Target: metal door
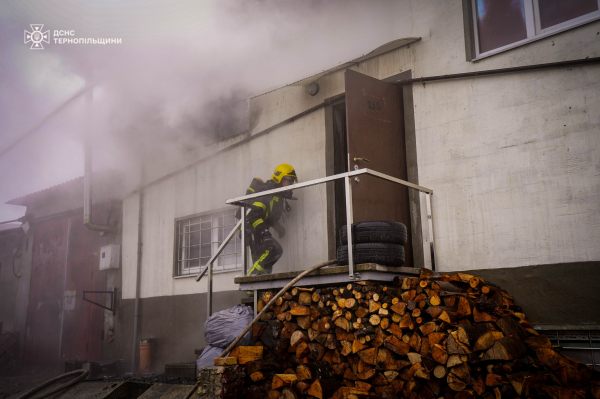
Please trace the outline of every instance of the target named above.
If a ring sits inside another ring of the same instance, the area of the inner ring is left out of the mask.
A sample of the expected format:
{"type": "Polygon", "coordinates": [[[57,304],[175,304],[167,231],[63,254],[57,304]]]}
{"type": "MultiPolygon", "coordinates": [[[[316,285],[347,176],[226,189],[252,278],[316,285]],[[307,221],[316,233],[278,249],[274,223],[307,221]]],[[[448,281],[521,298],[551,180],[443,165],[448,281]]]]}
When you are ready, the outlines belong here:
{"type": "MultiPolygon", "coordinates": [[[[349,170],[369,168],[407,181],[406,152],[402,92],[401,88],[348,69],[345,73],[348,162],[349,170]]],[[[370,176],[361,176],[352,180],[352,201],[354,222],[369,221],[397,221],[405,224],[408,231],[408,242],[405,246],[406,258],[405,265],[412,267],[412,247],[408,191],[406,187],[389,182],[370,176]]]]}

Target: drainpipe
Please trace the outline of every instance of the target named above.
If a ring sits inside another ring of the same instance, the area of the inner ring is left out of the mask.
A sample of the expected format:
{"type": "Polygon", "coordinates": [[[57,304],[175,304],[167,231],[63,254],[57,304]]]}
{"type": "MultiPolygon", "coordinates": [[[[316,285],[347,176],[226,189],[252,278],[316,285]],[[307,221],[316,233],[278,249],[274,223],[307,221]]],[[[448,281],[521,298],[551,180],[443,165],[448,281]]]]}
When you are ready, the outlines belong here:
{"type": "Polygon", "coordinates": [[[88,128],[85,133],[84,154],[84,202],[83,209],[84,219],[83,223],[89,230],[102,232],[105,233],[116,233],[118,229],[109,225],[104,225],[94,224],[92,221],[92,157],[91,134],[90,130],[93,128],[92,112],[93,90],[93,86],[85,93],[88,128]]]}
{"type": "MultiPolygon", "coordinates": [[[[136,281],[136,292],[134,310],[133,338],[132,357],[132,373],[135,374],[136,370],[136,355],[138,347],[137,339],[138,333],[139,311],[141,276],[142,252],[142,228],[143,206],[143,189],[139,190],[138,221],[138,241],[136,281]]],[[[143,180],[142,185],[143,187],[143,180]]]]}

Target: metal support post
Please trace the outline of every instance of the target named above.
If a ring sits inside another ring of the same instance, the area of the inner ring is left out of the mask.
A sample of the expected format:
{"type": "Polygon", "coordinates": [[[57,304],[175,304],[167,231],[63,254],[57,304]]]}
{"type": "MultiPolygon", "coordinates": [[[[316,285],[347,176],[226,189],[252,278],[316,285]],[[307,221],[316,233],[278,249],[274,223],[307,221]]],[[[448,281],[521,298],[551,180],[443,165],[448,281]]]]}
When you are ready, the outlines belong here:
{"type": "Polygon", "coordinates": [[[207,317],[210,317],[212,315],[213,289],[213,265],[211,261],[207,266],[208,275],[207,282],[207,317]]]}
{"type": "Polygon", "coordinates": [[[241,225],[241,251],[242,255],[241,257],[243,276],[247,276],[247,262],[246,255],[247,257],[246,244],[246,229],[245,222],[246,210],[246,206],[242,204],[241,211],[241,218],[242,216],[241,225]]]}
{"type": "Polygon", "coordinates": [[[352,226],[353,222],[352,201],[352,196],[351,177],[347,176],[345,180],[346,213],[347,223],[348,255],[349,279],[355,279],[354,270],[353,247],[352,226]]]}
{"type": "Polygon", "coordinates": [[[434,243],[433,216],[432,212],[431,193],[426,193],[426,202],[428,222],[429,232],[430,249],[431,259],[431,270],[436,271],[435,264],[435,248],[434,243]]]}
{"type": "Polygon", "coordinates": [[[256,317],[258,313],[257,306],[258,308],[258,290],[254,290],[254,305],[253,309],[254,313],[254,317],[256,317]]]}

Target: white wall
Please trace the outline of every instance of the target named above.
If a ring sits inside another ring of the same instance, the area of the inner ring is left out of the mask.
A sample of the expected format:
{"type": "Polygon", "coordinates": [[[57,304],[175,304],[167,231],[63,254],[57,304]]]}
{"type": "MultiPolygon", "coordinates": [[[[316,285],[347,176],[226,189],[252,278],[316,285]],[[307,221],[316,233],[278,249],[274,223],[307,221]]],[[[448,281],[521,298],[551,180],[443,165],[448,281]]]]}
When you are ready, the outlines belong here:
{"type": "MultiPolygon", "coordinates": [[[[275,167],[281,163],[289,163],[294,166],[301,180],[305,181],[324,176],[325,158],[324,112],[315,112],[295,122],[253,140],[246,144],[232,148],[196,166],[145,190],[143,210],[143,243],[141,297],[187,294],[206,292],[206,279],[197,284],[193,278],[172,279],[173,261],[174,219],[224,208],[227,199],[243,195],[253,177],[270,178],[275,167]]],[[[327,240],[319,233],[326,230],[326,207],[325,186],[297,190],[294,195],[299,201],[291,201],[292,212],[285,215],[287,234],[280,242],[284,248],[284,255],[274,267],[275,272],[303,269],[323,261],[327,255],[327,240]]],[[[135,298],[135,274],[136,262],[138,195],[132,195],[124,200],[124,212],[123,265],[123,298],[135,298]]],[[[215,274],[213,287],[215,291],[237,290],[233,280],[240,272],[215,274]]]]}
{"type": "MultiPolygon", "coordinates": [[[[519,266],[570,261],[600,260],[600,198],[600,65],[584,66],[413,85],[419,183],[433,190],[437,270],[453,270],[519,266]]],[[[206,286],[190,279],[176,280],[172,278],[174,218],[221,208],[227,198],[241,195],[253,176],[268,178],[276,165],[283,162],[292,163],[303,181],[325,176],[325,138],[324,113],[322,109],[229,149],[145,191],[142,297],[203,292],[206,286]]],[[[466,62],[461,1],[429,1],[397,1],[398,23],[392,27],[397,38],[420,36],[422,41],[353,66],[357,71],[382,79],[410,69],[414,77],[447,74],[600,56],[600,22],[594,22],[474,63],[466,62]]],[[[307,267],[325,260],[327,255],[326,241],[325,192],[322,187],[296,193],[299,198],[287,225],[289,235],[284,241],[285,255],[275,268],[276,272],[307,267]]],[[[301,82],[251,99],[251,136],[344,91],[343,70],[320,78],[320,93],[314,97],[307,96],[301,82]]],[[[124,297],[134,297],[137,226],[137,199],[135,195],[124,199],[124,297]]],[[[230,273],[215,275],[215,290],[235,289],[230,273]]],[[[201,157],[234,144],[239,138],[202,150],[201,157]]]]}

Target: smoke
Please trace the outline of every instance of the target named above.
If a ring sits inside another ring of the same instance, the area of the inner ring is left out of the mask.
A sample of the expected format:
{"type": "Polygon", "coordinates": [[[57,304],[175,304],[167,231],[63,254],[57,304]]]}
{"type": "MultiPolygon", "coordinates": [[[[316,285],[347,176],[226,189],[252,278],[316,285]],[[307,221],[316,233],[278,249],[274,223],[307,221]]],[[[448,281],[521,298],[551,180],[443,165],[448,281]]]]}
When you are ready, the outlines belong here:
{"type": "MultiPolygon", "coordinates": [[[[215,141],[236,135],[247,127],[242,122],[247,98],[301,79],[353,58],[395,38],[395,19],[403,10],[402,2],[346,0],[326,1],[243,0],[185,1],[130,0],[118,1],[48,0],[44,2],[13,0],[0,5],[0,152],[46,115],[83,87],[95,83],[92,115],[82,95],[0,158],[0,178],[0,202],[79,176],[83,173],[83,133],[88,132],[94,136],[94,170],[116,169],[124,172],[130,189],[136,185],[139,174],[138,160],[141,155],[152,156],[166,173],[193,157],[194,152],[215,141]],[[75,30],[75,37],[122,38],[120,45],[92,45],[46,44],[44,50],[31,50],[23,42],[23,32],[32,23],[44,23],[44,30],[75,30]]],[[[17,210],[4,207],[0,215],[13,215],[17,210]]]]}

